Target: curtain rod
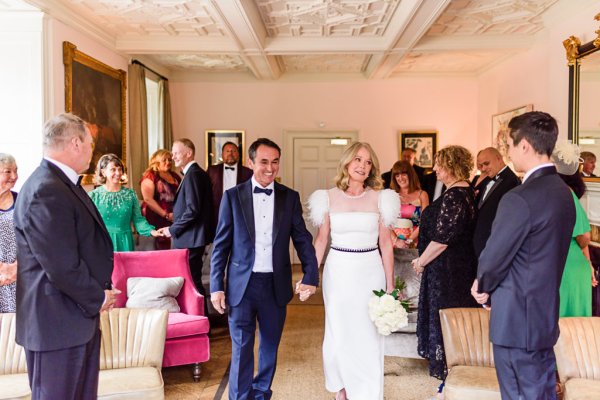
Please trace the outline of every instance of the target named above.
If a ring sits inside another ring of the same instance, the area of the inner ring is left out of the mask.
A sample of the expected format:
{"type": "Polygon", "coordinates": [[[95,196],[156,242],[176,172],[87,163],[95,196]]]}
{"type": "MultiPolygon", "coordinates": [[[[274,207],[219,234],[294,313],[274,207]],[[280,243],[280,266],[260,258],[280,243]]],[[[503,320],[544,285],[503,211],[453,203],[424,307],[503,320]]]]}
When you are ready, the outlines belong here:
{"type": "Polygon", "coordinates": [[[168,78],[148,67],[146,65],[139,61],[135,59],[132,62],[132,64],[137,64],[150,71],[158,76],[163,79],[167,81],[168,81],[168,78]]]}

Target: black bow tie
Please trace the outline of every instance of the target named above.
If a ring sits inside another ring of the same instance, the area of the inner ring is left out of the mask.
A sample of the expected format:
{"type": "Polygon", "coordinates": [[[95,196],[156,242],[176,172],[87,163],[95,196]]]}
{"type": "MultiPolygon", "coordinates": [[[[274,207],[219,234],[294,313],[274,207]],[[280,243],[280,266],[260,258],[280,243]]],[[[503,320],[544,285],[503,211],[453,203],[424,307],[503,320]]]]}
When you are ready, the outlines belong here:
{"type": "Polygon", "coordinates": [[[234,167],[230,167],[226,166],[224,167],[227,171],[228,168],[228,170],[232,170],[232,171],[236,169],[234,167]]]}
{"type": "Polygon", "coordinates": [[[254,193],[263,193],[270,197],[271,193],[272,195],[273,189],[267,188],[261,188],[257,186],[255,187],[254,188],[254,193]]]}

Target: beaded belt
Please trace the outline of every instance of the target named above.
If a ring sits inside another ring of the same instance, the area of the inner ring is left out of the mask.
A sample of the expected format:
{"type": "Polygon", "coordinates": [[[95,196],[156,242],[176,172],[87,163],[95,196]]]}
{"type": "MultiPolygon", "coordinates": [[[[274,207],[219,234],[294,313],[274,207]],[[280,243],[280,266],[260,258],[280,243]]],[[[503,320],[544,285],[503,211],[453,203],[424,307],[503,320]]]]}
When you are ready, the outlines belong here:
{"type": "Polygon", "coordinates": [[[378,249],[377,245],[376,247],[361,249],[355,249],[343,248],[331,246],[330,248],[337,251],[353,253],[364,253],[371,252],[377,250],[379,250],[378,249]]]}

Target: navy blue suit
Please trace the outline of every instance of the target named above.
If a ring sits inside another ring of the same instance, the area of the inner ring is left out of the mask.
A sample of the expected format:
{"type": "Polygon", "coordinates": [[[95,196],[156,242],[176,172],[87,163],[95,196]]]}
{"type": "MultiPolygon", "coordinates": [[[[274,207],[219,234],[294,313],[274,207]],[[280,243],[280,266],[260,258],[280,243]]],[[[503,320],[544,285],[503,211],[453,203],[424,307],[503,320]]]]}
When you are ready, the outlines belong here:
{"type": "Polygon", "coordinates": [[[275,182],[273,194],[275,198],[272,237],[272,253],[273,273],[252,273],[255,257],[255,232],[252,185],[252,179],[225,191],[221,204],[217,230],[211,262],[211,292],[224,291],[229,309],[229,320],[232,343],[232,355],[229,384],[229,399],[269,399],[271,395],[270,387],[275,373],[277,351],[286,316],[286,306],[293,296],[292,277],[289,244],[291,238],[301,261],[304,274],[302,283],[314,286],[318,285],[318,268],[311,234],[307,231],[302,215],[302,208],[298,193],[275,182]],[[253,379],[254,363],[253,358],[254,336],[257,318],[259,322],[260,343],[258,375],[253,379]]]}
{"type": "Polygon", "coordinates": [[[479,284],[478,291],[491,294],[490,339],[494,345],[495,364],[503,399],[518,399],[520,394],[524,399],[554,399],[556,395],[555,388],[555,363],[553,349],[559,335],[558,323],[559,307],[559,288],[575,220],[575,208],[570,190],[558,175],[554,166],[548,166],[533,172],[525,182],[506,193],[500,201],[489,239],[479,258],[477,279],[479,284]]]}
{"type": "MultiPolygon", "coordinates": [[[[212,194],[211,184],[208,175],[197,163],[193,163],[186,172],[177,192],[173,208],[173,224],[169,227],[169,231],[172,236],[173,246],[179,249],[189,249],[189,265],[193,280],[198,290],[205,297],[206,292],[202,284],[202,271],[205,246],[211,243],[214,236],[212,194]]],[[[209,315],[206,300],[204,304],[205,315],[209,315]]]]}

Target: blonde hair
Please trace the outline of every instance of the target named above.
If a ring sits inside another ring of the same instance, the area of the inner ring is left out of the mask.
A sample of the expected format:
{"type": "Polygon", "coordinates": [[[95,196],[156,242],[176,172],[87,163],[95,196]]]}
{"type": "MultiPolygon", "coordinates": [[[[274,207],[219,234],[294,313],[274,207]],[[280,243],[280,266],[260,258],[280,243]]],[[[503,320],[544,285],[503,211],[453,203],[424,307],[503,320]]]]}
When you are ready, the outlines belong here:
{"type": "Polygon", "coordinates": [[[380,170],[378,158],[370,145],[365,142],[355,142],[344,151],[338,165],[336,177],[334,179],[336,187],[344,191],[349,187],[349,176],[347,168],[349,164],[356,156],[359,150],[363,148],[369,152],[372,163],[371,169],[369,175],[364,183],[364,187],[369,187],[375,190],[379,190],[383,188],[383,182],[380,176],[380,170]]]}
{"type": "Polygon", "coordinates": [[[453,175],[456,179],[463,180],[467,180],[470,178],[470,174],[474,166],[473,156],[468,149],[458,145],[451,145],[453,146],[448,146],[440,150],[436,153],[436,162],[438,166],[446,170],[449,174],[453,175]]]}
{"type": "Polygon", "coordinates": [[[159,149],[154,152],[150,158],[148,167],[144,173],[144,174],[151,171],[156,172],[160,169],[158,169],[160,163],[162,159],[167,158],[171,159],[172,155],[170,151],[165,149],[159,149]]]}

